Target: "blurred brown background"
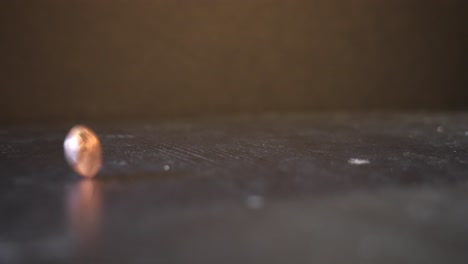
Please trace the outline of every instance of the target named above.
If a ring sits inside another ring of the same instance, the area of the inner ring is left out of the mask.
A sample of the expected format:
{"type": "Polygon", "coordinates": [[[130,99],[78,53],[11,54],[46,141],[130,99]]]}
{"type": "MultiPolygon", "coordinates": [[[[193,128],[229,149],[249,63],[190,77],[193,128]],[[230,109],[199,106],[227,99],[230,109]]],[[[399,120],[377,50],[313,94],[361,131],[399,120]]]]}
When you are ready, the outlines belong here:
{"type": "Polygon", "coordinates": [[[350,1],[328,0],[220,0],[84,1],[80,0],[60,1],[43,0],[29,1],[8,0],[0,2],[0,122],[7,122],[164,117],[183,117],[199,115],[329,110],[406,109],[459,109],[468,107],[467,66],[467,34],[465,1],[447,0],[350,1]]]}

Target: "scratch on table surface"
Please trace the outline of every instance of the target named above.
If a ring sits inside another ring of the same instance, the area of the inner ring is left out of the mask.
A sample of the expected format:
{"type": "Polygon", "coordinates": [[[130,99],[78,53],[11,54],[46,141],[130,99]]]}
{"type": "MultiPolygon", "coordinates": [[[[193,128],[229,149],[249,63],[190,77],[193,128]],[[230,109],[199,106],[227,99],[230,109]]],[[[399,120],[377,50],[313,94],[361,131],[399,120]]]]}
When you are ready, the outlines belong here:
{"type": "Polygon", "coordinates": [[[9,144],[4,144],[6,152],[5,150],[4,152],[5,154],[9,153],[7,152],[16,153],[16,150],[9,144]]]}

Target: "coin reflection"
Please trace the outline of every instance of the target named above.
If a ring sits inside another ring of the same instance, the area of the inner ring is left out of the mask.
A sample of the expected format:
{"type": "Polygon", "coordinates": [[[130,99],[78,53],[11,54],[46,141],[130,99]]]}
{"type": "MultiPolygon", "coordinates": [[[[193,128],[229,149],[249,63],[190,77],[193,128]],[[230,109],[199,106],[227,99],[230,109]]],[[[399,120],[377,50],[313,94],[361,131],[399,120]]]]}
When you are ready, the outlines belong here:
{"type": "Polygon", "coordinates": [[[91,180],[82,180],[72,187],[67,194],[67,213],[69,230],[73,238],[80,246],[87,247],[94,245],[99,237],[101,220],[101,189],[98,182],[91,180]]]}

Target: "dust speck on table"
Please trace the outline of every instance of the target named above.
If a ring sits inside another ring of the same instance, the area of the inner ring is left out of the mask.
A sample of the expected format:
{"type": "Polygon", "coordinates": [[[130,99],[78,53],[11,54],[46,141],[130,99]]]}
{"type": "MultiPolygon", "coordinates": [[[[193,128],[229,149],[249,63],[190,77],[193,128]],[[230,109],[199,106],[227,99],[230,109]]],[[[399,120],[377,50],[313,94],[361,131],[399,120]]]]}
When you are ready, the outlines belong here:
{"type": "Polygon", "coordinates": [[[349,164],[356,165],[361,165],[370,164],[370,161],[367,159],[354,158],[350,158],[348,161],[349,164]]]}

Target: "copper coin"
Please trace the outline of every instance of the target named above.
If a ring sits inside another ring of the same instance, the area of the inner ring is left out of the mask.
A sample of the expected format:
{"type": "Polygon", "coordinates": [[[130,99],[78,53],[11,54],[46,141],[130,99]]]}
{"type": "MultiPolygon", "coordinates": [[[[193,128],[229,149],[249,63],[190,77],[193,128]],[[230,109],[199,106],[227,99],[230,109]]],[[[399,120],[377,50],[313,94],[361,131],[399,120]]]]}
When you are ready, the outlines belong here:
{"type": "Polygon", "coordinates": [[[100,141],[96,134],[88,127],[81,125],[77,125],[70,130],[64,142],[64,151],[65,157],[68,163],[73,169],[75,172],[84,177],[91,178],[95,176],[101,168],[102,162],[102,153],[100,141]]]}

